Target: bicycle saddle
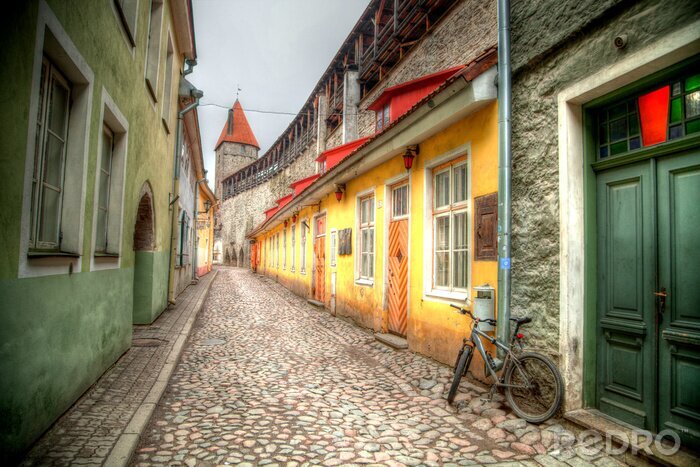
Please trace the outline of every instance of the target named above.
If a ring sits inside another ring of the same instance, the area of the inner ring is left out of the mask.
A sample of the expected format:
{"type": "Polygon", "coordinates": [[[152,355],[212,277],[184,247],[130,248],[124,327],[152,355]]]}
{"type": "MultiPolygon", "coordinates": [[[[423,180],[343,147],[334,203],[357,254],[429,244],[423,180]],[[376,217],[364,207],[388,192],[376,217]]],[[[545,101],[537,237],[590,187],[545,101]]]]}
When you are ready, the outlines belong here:
{"type": "Polygon", "coordinates": [[[515,322],[520,325],[530,323],[532,320],[532,318],[528,317],[511,317],[510,320],[515,322]]]}

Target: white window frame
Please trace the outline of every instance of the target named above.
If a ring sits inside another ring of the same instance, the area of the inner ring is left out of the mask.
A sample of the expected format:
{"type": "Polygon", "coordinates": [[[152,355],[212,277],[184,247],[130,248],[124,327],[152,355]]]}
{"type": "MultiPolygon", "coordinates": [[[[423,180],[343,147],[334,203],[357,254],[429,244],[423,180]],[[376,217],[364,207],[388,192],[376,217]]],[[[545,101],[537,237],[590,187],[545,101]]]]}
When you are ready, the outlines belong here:
{"type": "Polygon", "coordinates": [[[161,40],[164,14],[164,4],[163,0],[151,0],[149,12],[149,23],[148,38],[145,57],[145,81],[146,87],[153,102],[158,102],[158,84],[160,65],[161,40]]]}
{"type": "Polygon", "coordinates": [[[173,39],[170,31],[168,31],[167,38],[167,42],[165,68],[165,72],[161,113],[162,122],[167,133],[170,133],[171,129],[171,120],[174,107],[172,98],[173,94],[173,81],[178,81],[173,79],[174,51],[173,39]]]}
{"type": "Polygon", "coordinates": [[[375,186],[356,195],[356,244],[355,267],[355,284],[360,285],[373,286],[376,273],[376,263],[377,257],[376,250],[377,216],[376,218],[377,204],[377,199],[375,191],[375,186]],[[372,251],[373,262],[372,267],[373,274],[371,277],[363,275],[362,266],[362,235],[363,225],[361,221],[362,211],[362,202],[368,198],[373,198],[373,220],[365,224],[365,229],[374,229],[372,251]]]}
{"type": "Polygon", "coordinates": [[[336,267],[337,263],[338,238],[338,233],[336,228],[332,228],[330,231],[330,267],[336,267]]]}
{"type": "Polygon", "coordinates": [[[296,256],[296,224],[291,225],[291,266],[290,270],[291,272],[295,272],[296,256]]]}
{"type": "MultiPolygon", "coordinates": [[[[471,210],[472,199],[471,190],[472,185],[471,172],[471,144],[467,143],[451,150],[426,163],[424,170],[424,177],[425,181],[424,188],[424,225],[432,227],[426,230],[424,237],[424,283],[423,298],[429,300],[463,302],[470,298],[471,282],[472,278],[471,269],[472,264],[471,251],[473,244],[472,229],[467,229],[468,240],[467,271],[467,288],[443,288],[434,286],[434,276],[435,272],[434,261],[435,216],[433,212],[434,206],[434,169],[438,167],[461,157],[466,157],[467,175],[467,202],[461,202],[452,212],[466,210],[468,225],[472,225],[471,210]]],[[[450,200],[452,200],[454,186],[450,185],[450,200]]],[[[451,229],[450,237],[452,243],[454,235],[451,229]]],[[[452,270],[450,270],[450,281],[452,281],[452,270]]],[[[450,229],[454,228],[451,221],[450,229]]]]}
{"type": "Polygon", "coordinates": [[[303,219],[300,223],[300,274],[306,274],[306,253],[307,233],[308,219],[303,219]]]}
{"type": "MultiPolygon", "coordinates": [[[[101,120],[112,131],[114,138],[114,145],[112,157],[112,178],[110,186],[110,194],[107,255],[97,255],[96,238],[96,220],[93,224],[93,234],[91,261],[91,270],[101,270],[121,267],[124,206],[124,198],[126,179],[126,170],[128,150],[128,122],[104,87],[102,93],[102,111],[101,120]]],[[[96,163],[96,174],[94,196],[94,208],[93,218],[97,220],[97,205],[99,197],[99,186],[101,163],[102,158],[98,157],[96,163]]],[[[101,148],[103,143],[100,138],[99,147],[101,148]]]]}
{"type": "Polygon", "coordinates": [[[190,250],[189,246],[190,234],[190,220],[187,211],[183,209],[179,216],[178,229],[179,234],[178,239],[177,267],[184,267],[190,263],[190,256],[188,252],[190,250]]]}
{"type": "Polygon", "coordinates": [[[276,240],[276,257],[275,255],[276,263],[276,268],[279,269],[280,259],[280,235],[278,231],[275,236],[276,240]]]}
{"type": "Polygon", "coordinates": [[[83,242],[87,170],[94,76],[93,72],[54,14],[44,0],[40,0],[38,7],[32,80],[30,92],[24,179],[22,202],[21,227],[18,269],[18,277],[33,277],[62,274],[80,270],[81,256],[84,251],[83,242]],[[65,162],[66,166],[61,216],[63,227],[62,249],[71,253],[41,256],[29,255],[29,240],[31,224],[32,182],[36,144],[37,117],[39,110],[42,60],[44,56],[48,57],[72,85],[71,109],[69,115],[65,162]]]}
{"type": "Polygon", "coordinates": [[[283,265],[283,270],[286,270],[287,260],[287,230],[285,227],[283,230],[283,257],[282,261],[283,265]]]}
{"type": "Polygon", "coordinates": [[[138,20],[139,14],[139,0],[113,0],[111,3],[114,12],[120,24],[120,28],[124,38],[129,48],[132,52],[135,48],[136,44],[138,20]],[[133,19],[133,25],[128,23],[133,19]]]}

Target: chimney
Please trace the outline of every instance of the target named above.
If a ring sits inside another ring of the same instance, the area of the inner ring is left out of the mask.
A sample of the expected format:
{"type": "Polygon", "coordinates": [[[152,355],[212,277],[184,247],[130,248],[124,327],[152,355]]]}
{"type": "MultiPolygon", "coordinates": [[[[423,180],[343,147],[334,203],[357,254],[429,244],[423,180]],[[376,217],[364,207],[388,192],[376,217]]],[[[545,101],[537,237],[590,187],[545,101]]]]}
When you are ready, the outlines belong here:
{"type": "Polygon", "coordinates": [[[233,133],[233,109],[229,109],[228,114],[227,130],[227,134],[230,135],[233,133]]]}

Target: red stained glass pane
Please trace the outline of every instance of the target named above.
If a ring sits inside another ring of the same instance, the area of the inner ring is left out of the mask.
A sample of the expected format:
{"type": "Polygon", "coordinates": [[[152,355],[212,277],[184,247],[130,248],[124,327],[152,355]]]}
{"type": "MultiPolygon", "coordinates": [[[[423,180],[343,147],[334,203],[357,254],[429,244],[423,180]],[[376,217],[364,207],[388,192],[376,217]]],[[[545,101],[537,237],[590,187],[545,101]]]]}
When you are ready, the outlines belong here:
{"type": "Polygon", "coordinates": [[[642,134],[643,145],[648,146],[660,143],[666,141],[667,135],[669,108],[670,87],[666,86],[657,90],[651,92],[639,97],[638,101],[642,134]]]}

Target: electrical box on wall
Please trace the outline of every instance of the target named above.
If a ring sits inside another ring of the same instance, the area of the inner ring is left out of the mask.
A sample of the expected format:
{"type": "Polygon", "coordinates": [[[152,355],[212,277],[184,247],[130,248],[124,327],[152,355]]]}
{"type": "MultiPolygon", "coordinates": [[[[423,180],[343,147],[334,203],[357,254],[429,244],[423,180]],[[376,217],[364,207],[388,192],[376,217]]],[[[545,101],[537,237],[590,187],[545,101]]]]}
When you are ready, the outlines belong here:
{"type": "MultiPolygon", "coordinates": [[[[494,301],[495,289],[486,283],[485,285],[474,287],[476,293],[473,302],[474,306],[473,307],[474,315],[481,320],[486,319],[494,319],[495,308],[494,307],[494,301]]],[[[480,325],[479,329],[483,331],[493,331],[494,327],[485,323],[480,325]]]]}

